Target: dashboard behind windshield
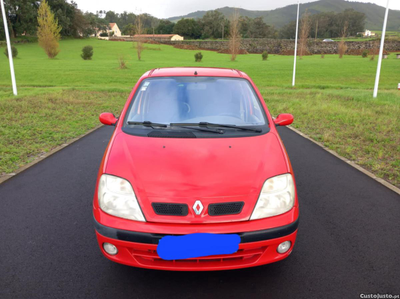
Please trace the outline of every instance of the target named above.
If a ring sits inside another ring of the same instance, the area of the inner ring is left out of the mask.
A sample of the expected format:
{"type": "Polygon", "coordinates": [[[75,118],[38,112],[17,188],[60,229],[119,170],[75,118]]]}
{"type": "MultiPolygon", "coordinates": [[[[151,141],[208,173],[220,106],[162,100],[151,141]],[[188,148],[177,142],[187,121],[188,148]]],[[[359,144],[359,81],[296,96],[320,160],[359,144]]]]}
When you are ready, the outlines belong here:
{"type": "Polygon", "coordinates": [[[167,124],[174,123],[195,123],[204,122],[243,126],[261,126],[266,124],[266,119],[265,114],[257,96],[252,86],[247,80],[239,78],[213,77],[159,77],[157,78],[149,78],[142,81],[135,95],[125,118],[124,126],[129,126],[127,122],[140,122],[147,121],[155,123],[167,124]]]}

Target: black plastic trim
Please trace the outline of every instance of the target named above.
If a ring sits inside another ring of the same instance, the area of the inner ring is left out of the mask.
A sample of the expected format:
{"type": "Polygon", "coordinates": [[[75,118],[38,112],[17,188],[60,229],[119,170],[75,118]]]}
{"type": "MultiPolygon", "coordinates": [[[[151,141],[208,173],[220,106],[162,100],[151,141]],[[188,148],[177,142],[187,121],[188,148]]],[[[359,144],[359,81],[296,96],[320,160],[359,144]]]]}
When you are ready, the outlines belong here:
{"type": "Polygon", "coordinates": [[[241,213],[245,203],[243,202],[225,202],[227,203],[222,203],[210,204],[208,207],[208,212],[210,216],[219,216],[234,215],[239,214],[241,213]],[[217,213],[215,212],[216,208],[217,210],[223,207],[224,206],[233,205],[231,204],[239,206],[240,209],[238,211],[231,213],[232,212],[226,213],[217,213]]]}
{"type": "Polygon", "coordinates": [[[163,202],[156,202],[151,204],[155,213],[158,215],[167,216],[187,216],[188,214],[189,209],[187,204],[166,203],[163,202]],[[174,213],[169,209],[173,207],[177,207],[181,208],[181,213],[174,213]],[[163,207],[169,211],[166,213],[162,213],[158,211],[163,205],[163,207]]]}
{"type": "Polygon", "coordinates": [[[240,233],[239,234],[240,238],[241,236],[241,243],[246,243],[262,241],[266,240],[279,238],[282,237],[289,235],[293,233],[297,230],[299,222],[299,217],[296,221],[288,225],[265,230],[240,233]]]}
{"type": "Polygon", "coordinates": [[[169,130],[163,131],[158,131],[154,130],[147,134],[148,137],[163,138],[197,138],[197,136],[191,132],[189,131],[173,131],[169,130]]]}
{"type": "MultiPolygon", "coordinates": [[[[96,231],[103,236],[106,237],[123,241],[135,242],[136,243],[154,244],[158,244],[160,239],[167,235],[165,234],[157,234],[137,232],[122,230],[109,227],[100,224],[94,218],[95,227],[96,231]]],[[[285,236],[290,234],[296,231],[299,223],[299,219],[290,224],[285,226],[264,230],[255,231],[249,232],[237,233],[241,238],[241,243],[246,243],[269,240],[285,236]]]]}

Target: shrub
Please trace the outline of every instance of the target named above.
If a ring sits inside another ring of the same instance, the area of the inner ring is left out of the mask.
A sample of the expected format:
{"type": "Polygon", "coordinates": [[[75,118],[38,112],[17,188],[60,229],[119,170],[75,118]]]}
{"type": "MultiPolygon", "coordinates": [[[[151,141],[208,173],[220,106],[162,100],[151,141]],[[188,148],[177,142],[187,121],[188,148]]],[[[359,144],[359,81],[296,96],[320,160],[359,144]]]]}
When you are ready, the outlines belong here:
{"type": "Polygon", "coordinates": [[[262,59],[263,61],[267,60],[268,56],[268,52],[266,51],[265,50],[262,54],[262,59]]]}
{"type": "Polygon", "coordinates": [[[119,69],[127,69],[127,67],[124,56],[120,56],[119,59],[119,69]]]}
{"type": "MultiPolygon", "coordinates": [[[[15,58],[17,57],[18,53],[18,51],[16,47],[14,46],[11,47],[12,53],[12,57],[15,58]]],[[[7,46],[4,52],[4,53],[8,59],[8,49],[7,46]]]]}
{"type": "Polygon", "coordinates": [[[341,40],[339,43],[338,48],[339,58],[342,58],[346,52],[348,48],[347,45],[346,45],[344,40],[341,40]]]}
{"type": "Polygon", "coordinates": [[[368,50],[364,50],[362,53],[362,57],[364,58],[368,57],[369,51],[368,50]]]}
{"type": "Polygon", "coordinates": [[[101,32],[100,35],[100,37],[108,37],[109,36],[107,32],[101,32]]]}
{"type": "Polygon", "coordinates": [[[81,57],[85,60],[91,60],[93,55],[93,47],[89,45],[90,46],[85,46],[82,50],[82,52],[81,57]]]}
{"type": "Polygon", "coordinates": [[[200,52],[199,52],[194,55],[196,63],[197,62],[201,62],[203,57],[202,53],[200,52]]]}

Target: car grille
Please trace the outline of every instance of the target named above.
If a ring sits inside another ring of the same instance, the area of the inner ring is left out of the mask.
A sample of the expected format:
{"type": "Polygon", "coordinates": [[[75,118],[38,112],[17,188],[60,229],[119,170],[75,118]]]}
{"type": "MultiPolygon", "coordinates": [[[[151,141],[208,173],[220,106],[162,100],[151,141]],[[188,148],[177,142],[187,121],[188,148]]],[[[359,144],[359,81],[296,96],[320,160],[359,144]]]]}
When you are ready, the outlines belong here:
{"type": "Polygon", "coordinates": [[[241,212],[244,205],[244,202],[230,202],[228,203],[227,203],[210,204],[208,208],[208,214],[211,216],[218,216],[227,215],[238,214],[241,212]]]}
{"type": "Polygon", "coordinates": [[[186,204],[181,204],[161,203],[152,203],[152,208],[153,206],[154,211],[157,215],[176,216],[187,216],[188,214],[188,205],[186,204]]]}
{"type": "Polygon", "coordinates": [[[267,248],[266,246],[252,249],[239,249],[236,253],[228,255],[211,256],[179,260],[164,260],[160,258],[155,250],[147,250],[129,249],[132,255],[138,263],[147,266],[169,266],[177,268],[182,267],[182,268],[189,267],[200,267],[198,268],[216,266],[216,263],[223,265],[227,267],[232,266],[244,266],[256,263],[267,248]]]}

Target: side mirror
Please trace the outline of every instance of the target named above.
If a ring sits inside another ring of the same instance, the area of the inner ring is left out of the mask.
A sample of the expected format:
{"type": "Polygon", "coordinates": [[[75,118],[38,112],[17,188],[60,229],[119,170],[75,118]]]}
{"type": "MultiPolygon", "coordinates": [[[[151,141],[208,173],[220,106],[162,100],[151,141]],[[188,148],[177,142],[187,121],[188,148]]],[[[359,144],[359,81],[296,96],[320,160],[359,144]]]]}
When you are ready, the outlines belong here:
{"type": "Polygon", "coordinates": [[[274,122],[276,126],[285,126],[289,125],[293,123],[294,118],[292,114],[280,114],[275,118],[274,122]]]}
{"type": "Polygon", "coordinates": [[[100,114],[99,119],[102,124],[107,125],[111,125],[113,126],[117,123],[118,119],[113,115],[115,114],[110,113],[106,112],[108,113],[104,113],[100,114]]]}

